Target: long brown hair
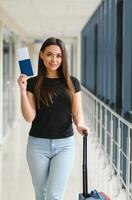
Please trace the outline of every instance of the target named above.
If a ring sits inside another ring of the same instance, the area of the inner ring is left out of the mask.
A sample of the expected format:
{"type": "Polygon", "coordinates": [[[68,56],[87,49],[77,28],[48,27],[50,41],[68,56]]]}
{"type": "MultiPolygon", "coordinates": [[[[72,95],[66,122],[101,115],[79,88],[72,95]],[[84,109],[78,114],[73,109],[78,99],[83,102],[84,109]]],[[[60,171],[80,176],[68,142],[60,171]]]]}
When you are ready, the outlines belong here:
{"type": "MultiPolygon", "coordinates": [[[[47,71],[43,61],[40,56],[40,54],[39,52],[38,67],[38,71],[37,80],[35,86],[35,91],[34,93],[36,106],[39,108],[40,108],[40,102],[47,106],[51,103],[53,103],[52,98],[55,93],[46,83],[46,81],[47,71]]],[[[40,50],[41,53],[42,51],[43,53],[47,46],[52,45],[56,45],[60,47],[62,54],[62,62],[59,68],[58,69],[58,75],[63,78],[65,83],[66,89],[70,96],[71,102],[72,104],[72,98],[75,91],[73,84],[68,71],[67,57],[66,53],[66,49],[64,43],[60,39],[54,38],[48,38],[43,44],[40,50]]]]}

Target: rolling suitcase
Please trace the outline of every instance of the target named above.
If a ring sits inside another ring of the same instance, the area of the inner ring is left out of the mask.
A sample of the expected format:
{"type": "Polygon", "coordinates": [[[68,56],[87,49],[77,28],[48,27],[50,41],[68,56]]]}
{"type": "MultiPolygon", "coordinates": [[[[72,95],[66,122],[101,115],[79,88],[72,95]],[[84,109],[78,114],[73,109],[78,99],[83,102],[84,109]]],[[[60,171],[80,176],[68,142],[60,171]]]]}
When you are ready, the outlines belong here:
{"type": "Polygon", "coordinates": [[[79,196],[79,200],[110,200],[110,199],[107,195],[102,192],[98,192],[95,190],[91,191],[91,193],[88,193],[88,182],[87,177],[88,179],[87,166],[87,135],[89,134],[85,133],[84,132],[83,141],[83,164],[82,168],[83,172],[83,193],[80,193],[79,196]]]}

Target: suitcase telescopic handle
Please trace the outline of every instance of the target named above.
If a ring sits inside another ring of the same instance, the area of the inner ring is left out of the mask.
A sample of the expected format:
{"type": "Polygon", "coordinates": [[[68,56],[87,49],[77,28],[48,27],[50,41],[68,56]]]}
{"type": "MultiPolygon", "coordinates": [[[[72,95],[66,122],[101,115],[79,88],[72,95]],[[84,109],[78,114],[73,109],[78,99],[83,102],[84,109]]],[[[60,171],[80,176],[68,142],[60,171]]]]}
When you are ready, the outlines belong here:
{"type": "Polygon", "coordinates": [[[87,197],[88,195],[88,179],[87,164],[87,139],[88,133],[86,130],[82,132],[84,133],[83,137],[83,168],[82,166],[83,173],[83,193],[84,197],[87,197]]]}

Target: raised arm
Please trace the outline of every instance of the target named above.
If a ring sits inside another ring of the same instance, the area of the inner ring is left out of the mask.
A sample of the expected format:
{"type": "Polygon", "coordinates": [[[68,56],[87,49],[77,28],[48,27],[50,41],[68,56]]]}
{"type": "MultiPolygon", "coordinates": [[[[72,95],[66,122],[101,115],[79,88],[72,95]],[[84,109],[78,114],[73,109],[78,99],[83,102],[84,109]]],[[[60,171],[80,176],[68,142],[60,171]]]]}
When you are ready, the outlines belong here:
{"type": "Polygon", "coordinates": [[[27,83],[27,77],[24,75],[20,75],[20,76],[17,81],[18,81],[19,87],[20,87],[21,101],[21,108],[22,114],[25,120],[29,122],[32,122],[34,119],[36,114],[36,110],[35,105],[34,97],[33,93],[26,91],[27,83]]]}

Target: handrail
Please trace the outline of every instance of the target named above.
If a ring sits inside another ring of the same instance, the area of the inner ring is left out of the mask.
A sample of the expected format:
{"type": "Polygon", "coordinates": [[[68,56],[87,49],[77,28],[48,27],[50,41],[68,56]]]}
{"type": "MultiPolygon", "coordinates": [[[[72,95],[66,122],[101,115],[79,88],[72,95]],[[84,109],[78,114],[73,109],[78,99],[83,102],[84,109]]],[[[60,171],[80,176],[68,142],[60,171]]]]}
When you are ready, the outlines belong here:
{"type": "Polygon", "coordinates": [[[130,128],[132,129],[132,123],[129,122],[122,117],[117,113],[114,111],[108,106],[104,103],[98,98],[94,95],[87,89],[83,86],[81,86],[82,90],[83,91],[88,94],[95,100],[99,103],[106,108],[107,108],[108,112],[109,111],[116,117],[130,128]]]}
{"type": "Polygon", "coordinates": [[[129,200],[132,198],[132,192],[131,188],[132,180],[130,177],[132,172],[131,173],[132,167],[132,160],[131,156],[132,146],[132,123],[131,123],[124,119],[124,118],[114,111],[107,105],[95,96],[89,91],[84,87],[82,85],[83,104],[86,114],[87,112],[86,119],[92,124],[90,124],[94,134],[98,140],[97,141],[101,146],[110,163],[111,167],[115,170],[115,172],[118,176],[122,184],[126,189],[127,195],[129,200]]]}

